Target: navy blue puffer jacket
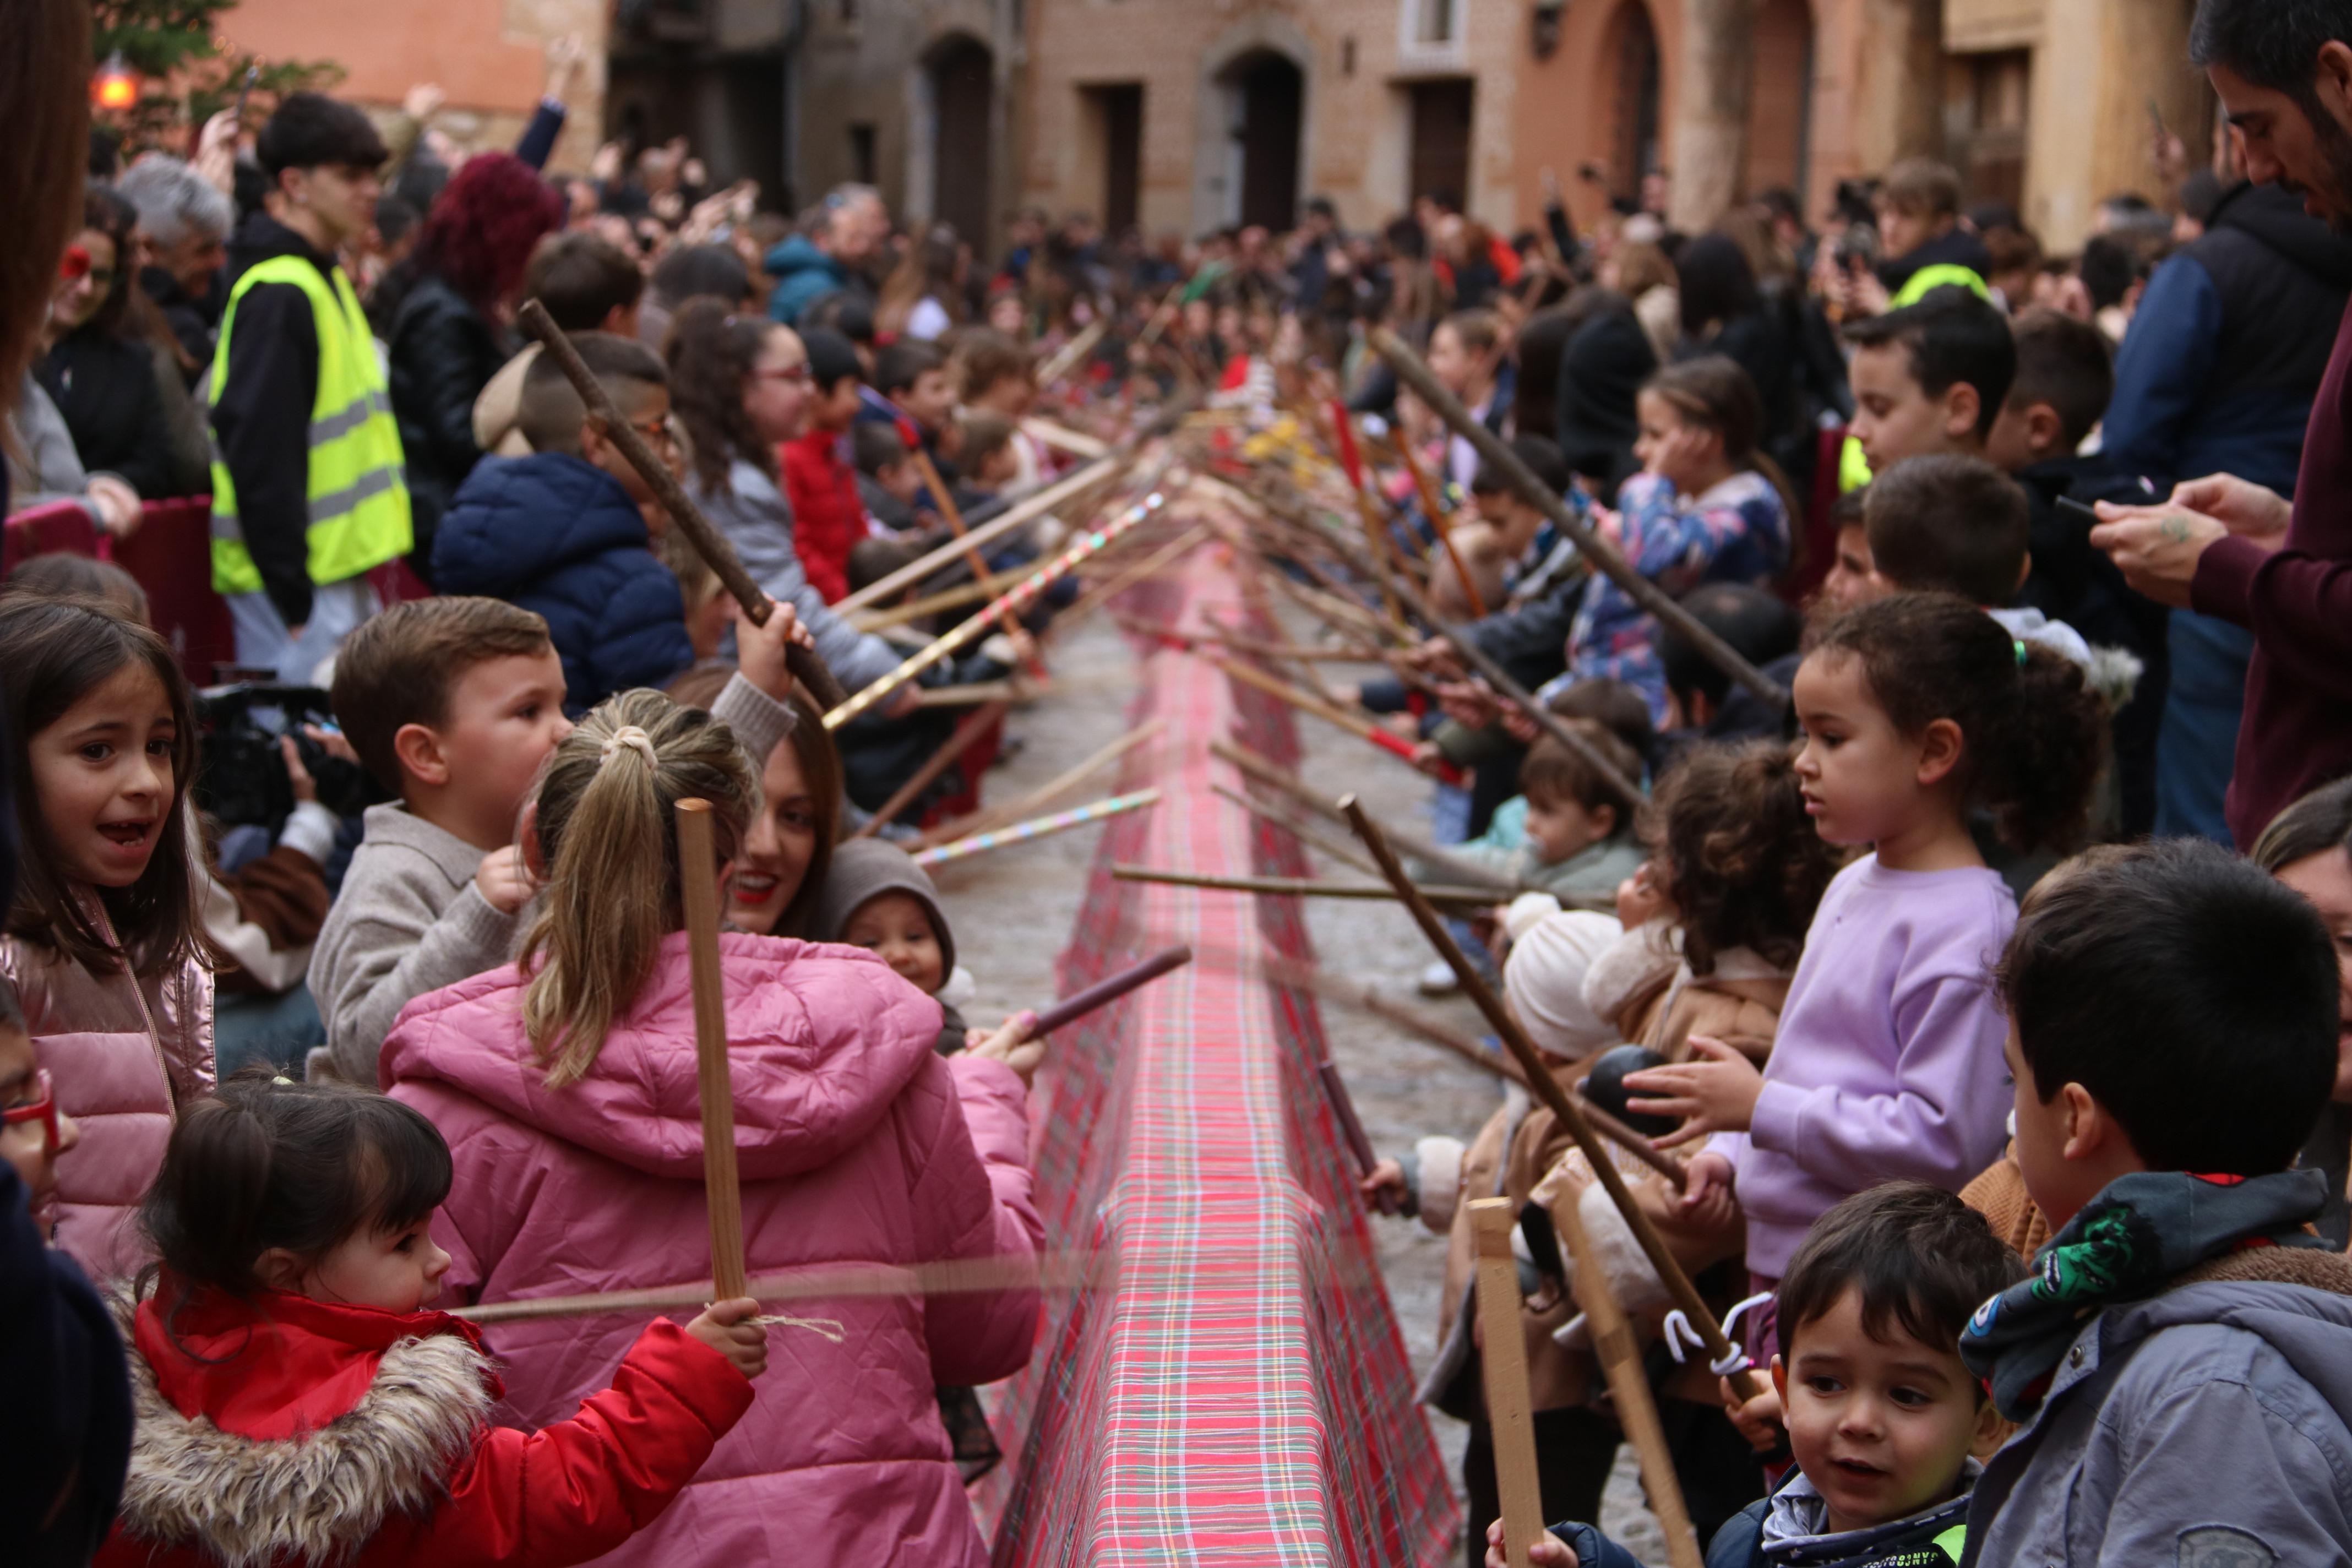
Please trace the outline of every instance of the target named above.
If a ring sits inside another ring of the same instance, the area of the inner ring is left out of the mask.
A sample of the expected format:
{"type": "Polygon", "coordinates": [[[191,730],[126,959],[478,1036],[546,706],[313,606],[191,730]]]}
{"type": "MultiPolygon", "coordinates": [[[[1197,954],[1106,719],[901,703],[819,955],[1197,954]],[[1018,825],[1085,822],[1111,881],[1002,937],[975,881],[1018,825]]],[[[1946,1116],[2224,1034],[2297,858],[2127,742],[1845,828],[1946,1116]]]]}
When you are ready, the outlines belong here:
{"type": "Polygon", "coordinates": [[[566,710],[576,717],[617,690],[664,685],[693,662],[678,582],[650,551],[647,529],[636,504],[615,479],[581,458],[558,452],[513,458],[485,458],[464,481],[443,519],[434,543],[434,578],[440,593],[495,597],[538,613],[546,620],[566,677],[566,710]]]}

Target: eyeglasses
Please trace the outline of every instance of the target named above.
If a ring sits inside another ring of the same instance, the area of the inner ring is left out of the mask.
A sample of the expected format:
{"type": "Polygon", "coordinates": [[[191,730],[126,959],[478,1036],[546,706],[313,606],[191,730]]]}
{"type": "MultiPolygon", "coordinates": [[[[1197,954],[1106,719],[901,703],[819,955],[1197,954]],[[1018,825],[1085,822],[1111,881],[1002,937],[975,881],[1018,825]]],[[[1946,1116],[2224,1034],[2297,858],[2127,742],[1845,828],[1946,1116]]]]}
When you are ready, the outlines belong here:
{"type": "Polygon", "coordinates": [[[789,367],[766,369],[754,368],[748,374],[755,379],[772,380],[793,384],[805,384],[812,380],[808,364],[803,363],[789,367]]]}
{"type": "Polygon", "coordinates": [[[41,1068],[34,1074],[34,1086],[38,1098],[31,1102],[0,1110],[0,1125],[13,1126],[38,1121],[45,1125],[46,1152],[56,1153],[60,1142],[58,1114],[50,1072],[41,1068]]]}

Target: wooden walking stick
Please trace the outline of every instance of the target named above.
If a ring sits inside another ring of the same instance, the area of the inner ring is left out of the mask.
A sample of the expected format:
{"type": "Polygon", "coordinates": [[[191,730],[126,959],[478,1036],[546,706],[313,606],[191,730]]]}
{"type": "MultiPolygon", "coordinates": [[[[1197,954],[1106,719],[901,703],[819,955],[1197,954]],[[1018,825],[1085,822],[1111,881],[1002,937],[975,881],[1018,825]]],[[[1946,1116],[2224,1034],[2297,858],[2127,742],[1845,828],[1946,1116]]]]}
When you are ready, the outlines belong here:
{"type": "MultiPolygon", "coordinates": [[[[756,625],[766,626],[775,604],[744,568],[730,542],[699,510],[668,467],[654,454],[639,431],[624,418],[571,342],[537,300],[527,300],[517,313],[517,324],[536,340],[570,381],[587,411],[589,420],[638,473],[672,521],[710,568],[747,617],[756,625]]],[[[822,658],[814,650],[791,642],[785,648],[787,668],[822,709],[829,710],[844,701],[846,694],[822,658]]]]}
{"type": "MultiPolygon", "coordinates": [[[[1535,1046],[1454,942],[1431,903],[1407,876],[1381,831],[1351,794],[1339,803],[1352,826],[1432,944],[1455,973],[1460,985],[1520,1064],[1533,1095],[1549,1108],[1585,1153],[1596,1176],[1620,1211],[1673,1299],[1700,1339],[1714,1364],[1731,1364],[1738,1355],[1718,1322],[1649,1218],[1636,1204],[1588,1118],[1555,1079],[1535,1046]]],[[[1727,1375],[1741,1400],[1756,1397],[1762,1388],[1744,1366],[1727,1375]]]]}
{"type": "Polygon", "coordinates": [[[719,939],[719,900],[710,804],[698,798],[677,803],[676,815],[683,905],[688,940],[715,1300],[733,1300],[746,1295],[746,1268],[719,939]]]}
{"type": "Polygon", "coordinates": [[[1575,1295],[1584,1308],[1597,1356],[1602,1364],[1621,1424],[1636,1448],[1646,1496],[1664,1535],[1672,1568],[1702,1568],[1700,1547],[1676,1475],[1634,1332],[1607,1278],[1604,1265],[1585,1229],[1572,1194],[1564,1194],[1549,1210],[1576,1262],[1575,1295]]]}
{"type": "Polygon", "coordinates": [[[1370,342],[1404,384],[1479,452],[1526,501],[1546,514],[1576,545],[1588,563],[1615,583],[1644,610],[1687,638],[1709,660],[1776,709],[1786,705],[1790,695],[1653,582],[1634,570],[1619,551],[1593,532],[1504,442],[1476,420],[1437,380],[1412,349],[1386,328],[1375,325],[1370,331],[1370,342]]]}
{"type": "Polygon", "coordinates": [[[1483,619],[1488,612],[1482,595],[1454,542],[1452,532],[1452,520],[1444,508],[1443,498],[1412,450],[1412,444],[1401,430],[1396,435],[1395,445],[1402,463],[1423,501],[1432,525],[1454,568],[1475,619],[1483,619]]]}
{"type": "MultiPolygon", "coordinates": [[[[1344,403],[1335,400],[1330,408],[1339,456],[1357,507],[1365,535],[1367,547],[1376,559],[1387,559],[1394,544],[1387,536],[1386,523],[1366,493],[1365,479],[1350,418],[1344,403]]],[[[1401,632],[1405,626],[1402,605],[1383,583],[1385,601],[1391,620],[1401,632]]]]}
{"type": "Polygon", "coordinates": [[[863,826],[848,837],[855,838],[871,837],[909,805],[923,791],[978,739],[1008,712],[1011,704],[997,700],[963,717],[949,740],[908,779],[863,826]]]}
{"type": "Polygon", "coordinates": [[[929,455],[918,444],[908,451],[908,458],[915,464],[919,477],[930,493],[954,539],[964,545],[964,557],[976,583],[985,583],[990,577],[989,570],[978,549],[970,543],[969,531],[960,510],[929,455]]]}
{"type": "Polygon", "coordinates": [[[1475,1298],[1483,1341],[1481,1357],[1507,1556],[1510,1568],[1531,1568],[1531,1547],[1546,1531],[1535,1444],[1517,1264],[1510,1244],[1517,1215],[1508,1197],[1475,1199],[1468,1204],[1475,1242],[1475,1298]]]}

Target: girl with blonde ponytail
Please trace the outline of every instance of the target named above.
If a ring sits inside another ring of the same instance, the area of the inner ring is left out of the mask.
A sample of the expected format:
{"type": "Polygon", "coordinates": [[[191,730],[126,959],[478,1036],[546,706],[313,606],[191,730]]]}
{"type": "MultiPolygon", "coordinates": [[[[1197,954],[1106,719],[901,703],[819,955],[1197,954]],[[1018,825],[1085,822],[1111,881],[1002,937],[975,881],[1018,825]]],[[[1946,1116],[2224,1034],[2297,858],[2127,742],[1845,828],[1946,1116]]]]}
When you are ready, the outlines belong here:
{"type": "MultiPolygon", "coordinates": [[[[451,1254],[450,1295],[472,1301],[675,1285],[709,1275],[699,1101],[675,816],[679,799],[709,800],[724,878],[759,805],[758,772],[725,722],[662,693],[622,692],[588,714],[553,752],[524,836],[546,897],[518,962],[414,1002],[384,1044],[380,1074],[394,1096],[421,1110],[449,1141],[456,1179],[433,1236],[451,1254]]],[[[818,1262],[902,1266],[971,1257],[1033,1259],[1043,1235],[1030,1195],[1024,1084],[1003,1061],[933,1055],[940,1006],[865,951],[731,931],[720,942],[747,1263],[754,1275],[818,1262]]],[[[996,1381],[1025,1363],[1036,1330],[1035,1289],[959,1298],[955,1313],[928,1313],[920,1298],[857,1297],[803,1309],[820,1327],[793,1326],[751,1407],[677,1500],[605,1563],[778,1560],[826,1566],[870,1560],[870,1540],[890,1541],[908,1560],[981,1568],[988,1561],[936,1409],[935,1384],[996,1381]]],[[[561,1419],[604,1380],[643,1321],[620,1314],[492,1329],[511,1405],[528,1426],[561,1419]]]]}

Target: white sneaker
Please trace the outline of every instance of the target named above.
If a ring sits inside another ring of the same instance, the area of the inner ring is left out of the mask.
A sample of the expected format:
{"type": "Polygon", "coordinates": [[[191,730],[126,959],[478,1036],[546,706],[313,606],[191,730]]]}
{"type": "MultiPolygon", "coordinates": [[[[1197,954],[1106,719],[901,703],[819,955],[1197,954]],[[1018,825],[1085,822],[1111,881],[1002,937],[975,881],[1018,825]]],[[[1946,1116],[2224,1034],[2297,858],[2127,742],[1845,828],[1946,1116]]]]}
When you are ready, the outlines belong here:
{"type": "Polygon", "coordinates": [[[1459,981],[1451,966],[1444,960],[1433,960],[1417,977],[1417,988],[1422,994],[1434,997],[1453,994],[1459,990],[1459,981]]]}

